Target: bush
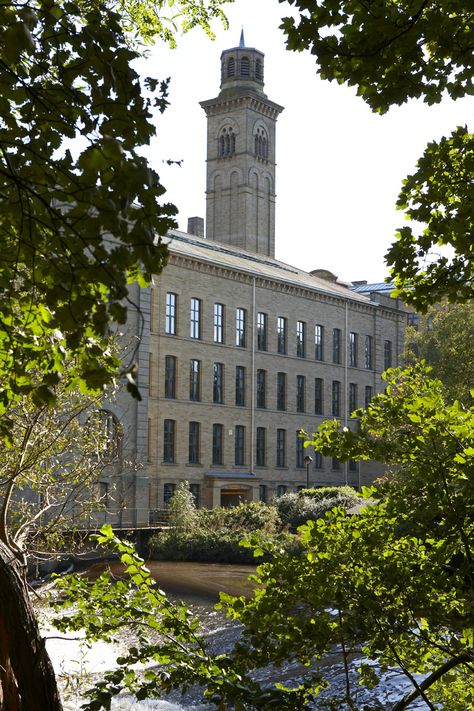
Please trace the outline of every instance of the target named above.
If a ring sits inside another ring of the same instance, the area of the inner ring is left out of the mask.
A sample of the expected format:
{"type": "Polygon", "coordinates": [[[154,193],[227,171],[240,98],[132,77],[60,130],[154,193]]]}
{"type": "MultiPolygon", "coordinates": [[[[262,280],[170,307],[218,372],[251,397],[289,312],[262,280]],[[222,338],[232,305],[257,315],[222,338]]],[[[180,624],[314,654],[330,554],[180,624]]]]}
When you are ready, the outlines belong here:
{"type": "Polygon", "coordinates": [[[197,524],[197,510],[195,504],[193,495],[189,489],[189,485],[187,481],[179,482],[176,490],[171,498],[169,505],[169,525],[173,527],[176,533],[181,534],[182,531],[190,531],[195,529],[197,524]]]}
{"type": "Polygon", "coordinates": [[[211,510],[201,508],[198,512],[198,526],[203,529],[221,532],[233,532],[238,533],[242,538],[245,533],[261,530],[271,533],[279,529],[279,521],[277,511],[274,505],[268,504],[261,502],[250,502],[246,503],[241,503],[237,506],[229,508],[217,507],[211,510]]]}
{"type": "MultiPolygon", "coordinates": [[[[262,560],[254,558],[252,550],[241,546],[240,542],[245,536],[241,533],[221,532],[201,529],[193,532],[184,532],[177,538],[173,533],[168,531],[155,534],[150,540],[149,544],[150,554],[153,559],[158,560],[240,564],[254,565],[262,560]]],[[[264,547],[275,545],[286,550],[290,556],[299,553],[299,544],[295,537],[284,533],[276,534],[262,533],[262,543],[264,547]]],[[[269,557],[264,555],[264,559],[269,557]]]]}
{"type": "Polygon", "coordinates": [[[316,520],[323,517],[328,511],[337,506],[348,509],[355,505],[359,497],[351,487],[322,487],[318,489],[308,489],[295,493],[287,493],[276,499],[275,503],[282,527],[287,526],[292,532],[309,520],[316,520]]]}
{"type": "MultiPolygon", "coordinates": [[[[326,487],[285,494],[270,504],[259,502],[242,503],[232,508],[218,507],[212,510],[202,509],[192,512],[181,499],[185,496],[187,487],[183,484],[183,490],[176,500],[181,502],[176,511],[180,520],[184,513],[185,523],[192,522],[192,526],[181,525],[169,530],[155,534],[149,541],[150,557],[159,560],[246,564],[254,564],[262,560],[254,558],[252,549],[242,547],[239,542],[249,535],[258,533],[262,548],[267,549],[277,546],[291,556],[298,555],[300,550],[297,538],[285,529],[295,532],[297,528],[308,520],[316,520],[337,505],[347,509],[354,505],[358,497],[351,487],[326,487]]],[[[270,559],[271,555],[264,555],[263,560],[270,559]]]]}
{"type": "Polygon", "coordinates": [[[336,499],[339,503],[336,505],[348,506],[349,508],[357,503],[359,496],[353,488],[349,486],[334,486],[332,487],[323,487],[304,489],[297,493],[301,496],[309,497],[316,500],[329,499],[336,499]]]}

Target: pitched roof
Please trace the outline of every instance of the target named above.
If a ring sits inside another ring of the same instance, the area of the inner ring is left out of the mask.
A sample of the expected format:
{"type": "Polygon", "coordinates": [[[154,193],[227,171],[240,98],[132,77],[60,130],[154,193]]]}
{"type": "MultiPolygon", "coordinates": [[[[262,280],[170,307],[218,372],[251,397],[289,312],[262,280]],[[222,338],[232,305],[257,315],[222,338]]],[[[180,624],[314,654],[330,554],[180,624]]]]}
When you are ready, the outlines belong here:
{"type": "Polygon", "coordinates": [[[298,268],[269,257],[237,249],[228,245],[223,244],[178,231],[172,231],[163,241],[167,243],[171,254],[186,256],[201,262],[215,264],[258,277],[272,279],[299,287],[363,303],[371,303],[369,298],[352,290],[349,284],[338,282],[331,282],[313,275],[298,268]]]}

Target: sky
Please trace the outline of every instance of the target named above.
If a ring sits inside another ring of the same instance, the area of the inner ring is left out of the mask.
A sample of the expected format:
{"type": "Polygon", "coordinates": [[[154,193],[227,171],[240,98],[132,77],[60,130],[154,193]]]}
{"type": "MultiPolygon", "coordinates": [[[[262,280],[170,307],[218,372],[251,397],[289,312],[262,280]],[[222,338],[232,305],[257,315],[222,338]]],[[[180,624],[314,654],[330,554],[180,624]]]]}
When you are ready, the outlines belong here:
{"type": "Polygon", "coordinates": [[[212,41],[198,28],[178,38],[178,48],[173,50],[159,43],[150,49],[147,59],[140,63],[140,73],[162,79],[170,77],[169,106],[163,115],[157,115],[157,137],[144,151],[167,189],[166,197],[179,208],[178,228],[186,232],[188,216],[205,216],[206,117],[198,102],[216,97],[219,92],[221,51],[238,45],[243,26],[246,46],[255,47],[265,53],[265,92],[268,98],[285,107],[277,122],[276,151],[276,258],[305,270],[328,269],[344,281],[365,280],[372,282],[381,281],[389,274],[384,258],[398,228],[406,224],[404,214],[394,207],[403,179],[413,171],[428,142],[449,134],[458,125],[472,124],[474,116],[474,98],[443,102],[433,107],[414,100],[381,116],[375,115],[352,88],[321,80],[317,77],[314,58],[307,52],[297,53],[286,50],[283,33],[279,29],[282,17],[293,13],[288,3],[275,0],[238,0],[224,7],[231,27],[227,31],[215,23],[216,40],[212,41]],[[167,159],[182,161],[181,166],[166,166],[167,159]]]}

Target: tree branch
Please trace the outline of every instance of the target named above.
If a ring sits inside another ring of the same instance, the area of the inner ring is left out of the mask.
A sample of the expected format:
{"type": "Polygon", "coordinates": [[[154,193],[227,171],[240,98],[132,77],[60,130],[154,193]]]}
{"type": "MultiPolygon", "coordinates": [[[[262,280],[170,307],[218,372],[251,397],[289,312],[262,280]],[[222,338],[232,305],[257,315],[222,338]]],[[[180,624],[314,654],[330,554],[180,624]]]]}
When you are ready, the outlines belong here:
{"type": "Polygon", "coordinates": [[[446,662],[440,667],[426,678],[423,682],[407,694],[392,707],[391,711],[402,711],[407,708],[409,704],[421,695],[427,689],[446,674],[449,671],[459,665],[472,661],[472,655],[465,653],[452,658],[446,662]]]}

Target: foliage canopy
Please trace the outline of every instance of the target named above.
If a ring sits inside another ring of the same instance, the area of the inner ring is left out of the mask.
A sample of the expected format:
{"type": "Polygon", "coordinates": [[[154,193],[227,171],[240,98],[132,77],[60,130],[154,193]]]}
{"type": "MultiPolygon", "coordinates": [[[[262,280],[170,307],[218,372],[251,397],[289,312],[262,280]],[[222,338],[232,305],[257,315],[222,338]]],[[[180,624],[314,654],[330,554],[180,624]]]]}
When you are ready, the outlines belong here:
{"type": "Polygon", "coordinates": [[[150,120],[152,106],[165,110],[167,83],[148,78],[146,94],[131,64],[138,55],[121,29],[120,17],[103,2],[81,5],[65,0],[2,5],[0,9],[0,204],[0,319],[1,420],[13,400],[21,393],[30,393],[37,404],[54,400],[53,387],[63,375],[66,353],[77,358],[77,377],[90,388],[100,389],[119,366],[105,339],[111,322],[124,323],[127,307],[134,308],[129,289],[131,281],[145,285],[166,263],[166,247],[156,239],[174,225],[175,206],[161,202],[164,191],[158,176],[137,152],[137,146],[147,144],[156,130],[150,120]]]}
{"type": "MultiPolygon", "coordinates": [[[[28,417],[41,419],[56,401],[58,386],[69,388],[73,399],[77,390],[99,392],[116,377],[122,363],[109,345],[109,326],[124,323],[129,310],[140,311],[139,291],[132,285],[145,286],[166,264],[167,251],[160,239],[174,224],[175,206],[163,201],[164,190],[159,177],[137,150],[155,134],[151,109],[165,110],[167,102],[167,81],[149,77],[142,82],[131,64],[140,56],[138,45],[158,35],[173,44],[173,28],[200,25],[209,33],[212,18],[223,17],[220,7],[226,0],[119,0],[115,1],[21,0],[0,4],[0,436],[8,445],[18,445],[13,424],[27,397],[28,417]],[[170,9],[167,19],[159,14],[170,9]]],[[[24,461],[33,463],[39,449],[37,443],[1,479],[6,491],[1,513],[0,555],[0,704],[14,711],[44,708],[59,710],[61,706],[52,669],[29,602],[19,546],[6,533],[10,493],[20,480],[24,461]]],[[[134,352],[121,369],[127,375],[129,392],[140,397],[134,380],[134,352]]],[[[54,466],[49,471],[49,484],[54,485],[54,466]]],[[[45,483],[37,469],[36,482],[45,483]]]]}
{"type": "Polygon", "coordinates": [[[305,553],[293,559],[277,553],[273,561],[260,567],[253,600],[225,598],[232,615],[244,624],[243,641],[236,646],[237,664],[248,670],[272,662],[278,665],[289,658],[311,666],[304,684],[310,694],[331,683],[331,674],[316,661],[339,652],[347,672],[346,695],[338,701],[356,709],[358,681],[370,689],[378,686],[385,670],[397,669],[409,679],[412,690],[392,708],[400,710],[415,698],[422,698],[430,709],[439,701],[446,708],[469,708],[474,697],[473,669],[474,657],[474,578],[473,555],[474,533],[474,410],[443,402],[441,382],[429,379],[422,365],[411,370],[387,372],[387,393],[376,396],[366,411],[355,412],[360,418],[360,431],[347,430],[334,421],[323,423],[310,443],[324,454],[344,459],[375,459],[388,464],[390,475],[380,486],[366,491],[373,502],[354,517],[336,509],[324,519],[309,523],[300,529],[305,553]]]}
{"type": "Polygon", "coordinates": [[[474,304],[472,301],[464,304],[447,304],[430,308],[425,317],[420,317],[417,328],[407,327],[405,334],[405,348],[403,356],[405,363],[423,359],[431,368],[431,373],[443,383],[446,399],[451,402],[458,400],[468,405],[473,402],[471,392],[474,382],[474,350],[472,345],[474,341],[474,304]]]}
{"type": "Polygon", "coordinates": [[[318,59],[318,72],[322,78],[357,86],[358,93],[373,110],[384,114],[393,104],[402,104],[410,98],[421,98],[429,104],[440,102],[445,92],[454,99],[473,93],[474,58],[472,52],[474,37],[473,17],[474,11],[470,0],[395,0],[390,2],[380,0],[364,3],[357,0],[322,0],[316,3],[309,0],[288,0],[299,12],[298,20],[288,17],[283,19],[282,27],[287,37],[287,45],[290,50],[308,50],[318,59]]]}

